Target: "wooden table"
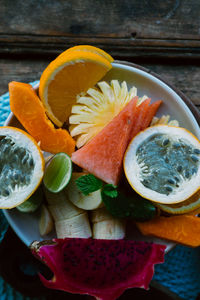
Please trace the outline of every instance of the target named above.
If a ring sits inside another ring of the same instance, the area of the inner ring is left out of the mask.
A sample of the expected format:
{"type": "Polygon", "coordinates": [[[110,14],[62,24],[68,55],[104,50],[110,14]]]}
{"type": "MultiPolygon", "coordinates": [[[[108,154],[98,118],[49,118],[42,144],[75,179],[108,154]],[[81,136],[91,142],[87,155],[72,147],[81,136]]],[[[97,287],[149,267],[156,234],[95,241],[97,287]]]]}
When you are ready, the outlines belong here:
{"type": "MultiPolygon", "coordinates": [[[[116,59],[125,60],[139,64],[157,73],[188,96],[195,105],[200,109],[200,39],[200,2],[195,0],[170,0],[162,1],[156,0],[152,1],[144,0],[112,0],[108,1],[70,0],[44,1],[0,0],[0,94],[6,93],[8,82],[13,80],[27,82],[37,80],[48,63],[64,50],[74,45],[81,44],[90,44],[101,48],[108,52],[116,59]]],[[[156,292],[159,300],[161,296],[154,287],[152,293],[156,292]]],[[[171,299],[175,296],[168,294],[167,299],[171,299]]],[[[9,235],[13,236],[11,229],[7,236],[9,240],[9,235]]],[[[153,295],[147,294],[148,300],[153,295]]],[[[122,299],[129,299],[128,296],[122,299]]]]}

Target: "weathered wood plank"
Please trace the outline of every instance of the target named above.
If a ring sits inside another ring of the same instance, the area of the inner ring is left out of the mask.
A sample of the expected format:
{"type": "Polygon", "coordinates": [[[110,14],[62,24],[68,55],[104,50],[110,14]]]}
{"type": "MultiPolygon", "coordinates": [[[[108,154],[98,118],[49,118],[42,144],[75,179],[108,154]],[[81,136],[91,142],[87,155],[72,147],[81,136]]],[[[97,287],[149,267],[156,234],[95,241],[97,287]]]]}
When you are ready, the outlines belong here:
{"type": "Polygon", "coordinates": [[[122,58],[144,58],[149,57],[158,58],[175,58],[200,59],[200,40],[177,40],[149,39],[127,38],[121,38],[83,37],[71,37],[61,36],[57,37],[53,36],[11,35],[0,35],[0,54],[25,54],[32,55],[36,54],[49,55],[57,55],[68,48],[80,44],[93,45],[101,48],[110,53],[112,56],[122,58]]]}
{"type": "Polygon", "coordinates": [[[170,0],[162,1],[156,0],[152,1],[140,0],[128,1],[130,0],[106,0],[98,1],[82,0],[70,1],[60,0],[56,1],[52,0],[27,1],[17,0],[1,0],[0,9],[0,53],[48,53],[55,54],[75,44],[93,44],[101,47],[115,56],[126,57],[166,56],[171,57],[200,57],[200,43],[199,39],[200,25],[200,2],[195,0],[170,0]]]}
{"type": "Polygon", "coordinates": [[[71,35],[111,37],[119,37],[117,38],[136,36],[139,38],[163,38],[168,39],[172,38],[177,39],[198,39],[200,23],[199,15],[200,9],[200,2],[195,0],[170,0],[162,1],[156,0],[152,1],[140,0],[131,1],[127,0],[110,1],[104,0],[100,1],[80,0],[73,1],[57,0],[58,1],[51,0],[47,1],[43,0],[38,1],[8,0],[1,0],[0,18],[1,20],[0,33],[15,34],[26,34],[41,35],[60,36],[71,35]]]}
{"type": "MultiPolygon", "coordinates": [[[[200,91],[199,87],[200,69],[199,65],[189,65],[181,64],[177,65],[168,63],[169,64],[156,64],[145,62],[135,60],[134,62],[142,65],[147,68],[148,68],[162,76],[170,83],[179,89],[189,97],[195,105],[200,105],[200,91]]],[[[0,59],[0,71],[1,75],[0,86],[0,94],[6,93],[7,89],[8,82],[14,80],[24,82],[28,82],[33,81],[39,79],[41,74],[44,69],[52,59],[52,57],[48,59],[44,58],[29,59],[29,58],[24,59],[20,58],[12,59],[0,59]]]]}

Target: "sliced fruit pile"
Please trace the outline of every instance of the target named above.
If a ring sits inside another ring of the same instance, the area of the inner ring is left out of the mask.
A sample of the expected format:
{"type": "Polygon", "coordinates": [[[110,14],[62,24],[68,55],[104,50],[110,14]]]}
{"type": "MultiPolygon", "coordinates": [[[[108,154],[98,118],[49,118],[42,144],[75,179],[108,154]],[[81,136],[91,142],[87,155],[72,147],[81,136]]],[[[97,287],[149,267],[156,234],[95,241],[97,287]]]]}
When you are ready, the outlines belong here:
{"type": "MultiPolygon", "coordinates": [[[[118,185],[122,171],[122,164],[125,151],[131,139],[141,130],[149,125],[153,117],[153,115],[146,121],[149,110],[151,113],[152,105],[149,105],[150,99],[146,100],[137,107],[138,97],[134,97],[116,117],[106,126],[87,144],[72,154],[72,161],[84,169],[98,177],[104,181],[111,184],[118,185]]],[[[162,102],[160,101],[156,102],[156,111],[162,102]]]]}
{"type": "Polygon", "coordinates": [[[145,96],[138,98],[135,86],[129,89],[126,82],[119,83],[117,78],[108,83],[100,80],[112,67],[113,58],[101,49],[86,45],[69,48],[47,66],[40,79],[39,96],[30,85],[11,81],[9,85],[11,110],[31,136],[20,130],[9,127],[0,128],[1,174],[0,208],[17,207],[19,211],[28,213],[40,208],[39,232],[44,237],[55,228],[58,239],[48,246],[35,242],[32,247],[34,253],[50,266],[56,276],[49,282],[41,276],[41,280],[48,287],[60,289],[74,293],[89,294],[101,299],[115,299],[127,288],[141,286],[147,288],[153,274],[153,264],[163,262],[164,246],[154,244],[124,240],[127,233],[126,220],[133,220],[141,233],[181,243],[192,247],[200,245],[200,219],[196,217],[200,207],[200,141],[184,128],[180,128],[177,120],[170,120],[170,116],[155,116],[162,102],[145,96]],[[44,159],[40,149],[48,153],[44,172],[44,159]],[[38,190],[34,193],[43,178],[43,182],[38,190]],[[184,214],[180,216],[173,216],[169,214],[184,214]],[[82,268],[87,275],[82,276],[82,268]]]}

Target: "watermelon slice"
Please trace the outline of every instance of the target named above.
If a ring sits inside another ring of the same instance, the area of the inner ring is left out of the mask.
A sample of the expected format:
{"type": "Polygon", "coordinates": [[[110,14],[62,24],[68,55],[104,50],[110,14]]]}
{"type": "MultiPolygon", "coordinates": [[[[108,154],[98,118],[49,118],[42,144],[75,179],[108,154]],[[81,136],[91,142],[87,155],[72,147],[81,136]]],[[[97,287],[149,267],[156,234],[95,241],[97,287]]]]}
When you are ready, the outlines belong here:
{"type": "Polygon", "coordinates": [[[142,130],[143,122],[145,117],[148,113],[148,110],[151,99],[149,98],[148,98],[140,104],[137,108],[136,116],[133,123],[132,129],[130,135],[130,140],[138,133],[142,130]]]}
{"type": "Polygon", "coordinates": [[[157,101],[153,103],[150,106],[149,104],[148,111],[148,112],[145,117],[144,120],[143,124],[141,129],[143,130],[147,128],[150,124],[153,118],[156,113],[162,102],[162,100],[157,100],[157,101]]]}
{"type": "Polygon", "coordinates": [[[136,106],[138,97],[134,97],[116,117],[101,131],[87,144],[72,154],[72,161],[79,166],[106,182],[112,184],[117,185],[119,181],[122,170],[123,157],[129,141],[130,141],[130,133],[132,129],[133,123],[135,116],[136,106]]]}

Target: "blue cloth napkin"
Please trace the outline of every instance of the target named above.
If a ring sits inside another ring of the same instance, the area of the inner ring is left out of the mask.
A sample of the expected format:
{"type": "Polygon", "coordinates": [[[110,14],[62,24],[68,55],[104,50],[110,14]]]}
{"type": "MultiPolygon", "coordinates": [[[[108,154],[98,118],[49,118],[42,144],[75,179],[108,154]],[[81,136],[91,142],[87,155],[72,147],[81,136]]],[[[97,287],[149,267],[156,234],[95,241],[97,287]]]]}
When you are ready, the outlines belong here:
{"type": "MultiPolygon", "coordinates": [[[[200,247],[194,249],[182,246],[177,246],[165,256],[165,264],[156,265],[155,270],[154,278],[152,278],[168,288],[173,292],[177,294],[182,298],[188,300],[195,300],[197,296],[200,292],[200,247]]],[[[24,300],[37,299],[35,298],[29,298],[24,296],[17,292],[0,277],[0,300],[8,300],[24,300]]],[[[0,126],[4,126],[3,125],[10,112],[9,99],[9,93],[0,96],[0,126]]],[[[0,241],[1,241],[9,225],[0,211],[0,241]]],[[[39,82],[37,81],[31,83],[33,86],[39,82]]]]}

